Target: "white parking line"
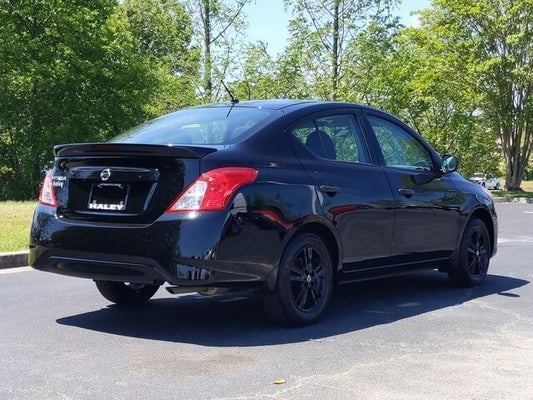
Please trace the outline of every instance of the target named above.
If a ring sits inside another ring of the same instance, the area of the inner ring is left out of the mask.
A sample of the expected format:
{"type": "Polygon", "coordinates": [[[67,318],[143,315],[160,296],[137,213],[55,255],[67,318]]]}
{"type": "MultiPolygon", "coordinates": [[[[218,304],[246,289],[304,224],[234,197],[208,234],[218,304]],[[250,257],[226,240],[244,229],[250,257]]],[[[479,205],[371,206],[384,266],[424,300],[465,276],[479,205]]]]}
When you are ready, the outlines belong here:
{"type": "Polygon", "coordinates": [[[0,275],[7,274],[11,274],[15,273],[26,272],[31,271],[31,267],[19,267],[15,268],[12,268],[0,269],[0,275]]]}
{"type": "Polygon", "coordinates": [[[506,238],[498,238],[498,243],[503,243],[518,242],[533,243],[533,237],[527,236],[519,236],[517,237],[512,239],[506,238]]]}

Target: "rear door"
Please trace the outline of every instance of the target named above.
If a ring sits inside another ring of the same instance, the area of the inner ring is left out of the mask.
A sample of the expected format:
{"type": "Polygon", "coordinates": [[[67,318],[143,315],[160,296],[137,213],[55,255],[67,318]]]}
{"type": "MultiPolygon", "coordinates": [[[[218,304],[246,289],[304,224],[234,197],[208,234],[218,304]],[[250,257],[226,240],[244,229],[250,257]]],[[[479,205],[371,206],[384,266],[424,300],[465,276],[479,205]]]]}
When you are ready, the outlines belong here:
{"type": "Polygon", "coordinates": [[[290,133],[301,143],[294,147],[305,169],[313,181],[324,213],[337,227],[343,245],[344,271],[348,272],[368,268],[370,260],[389,257],[392,237],[394,216],[393,197],[382,166],[372,164],[371,157],[359,123],[355,115],[351,112],[331,111],[303,118],[290,127],[290,133]]]}
{"type": "Polygon", "coordinates": [[[386,175],[390,183],[394,196],[394,205],[396,213],[391,253],[394,263],[405,263],[449,257],[456,246],[459,228],[461,196],[449,175],[443,175],[439,172],[440,164],[433,151],[415,134],[406,127],[384,114],[368,112],[367,117],[382,154],[386,175]]]}

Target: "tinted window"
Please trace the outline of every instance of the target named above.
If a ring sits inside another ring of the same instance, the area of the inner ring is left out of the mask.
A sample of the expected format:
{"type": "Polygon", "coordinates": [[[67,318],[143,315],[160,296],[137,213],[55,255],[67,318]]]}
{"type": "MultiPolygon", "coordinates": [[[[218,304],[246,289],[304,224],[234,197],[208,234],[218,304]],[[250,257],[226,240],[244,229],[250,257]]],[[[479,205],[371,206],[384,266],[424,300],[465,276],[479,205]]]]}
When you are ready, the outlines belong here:
{"type": "Polygon", "coordinates": [[[390,121],[373,116],[369,116],[368,119],[372,127],[377,139],[387,166],[420,170],[429,171],[433,170],[433,163],[431,155],[423,145],[413,136],[407,131],[390,121]]]}
{"type": "Polygon", "coordinates": [[[342,114],[304,120],[300,122],[292,128],[292,133],[314,154],[320,157],[334,160],[354,162],[367,162],[369,160],[361,130],[354,116],[349,114],[342,114]]]}
{"type": "Polygon", "coordinates": [[[138,126],[114,138],[111,142],[156,144],[182,144],[205,145],[218,145],[231,144],[245,139],[256,131],[255,127],[270,116],[272,111],[263,109],[238,107],[231,108],[227,107],[197,108],[184,109],[161,117],[138,126]]]}

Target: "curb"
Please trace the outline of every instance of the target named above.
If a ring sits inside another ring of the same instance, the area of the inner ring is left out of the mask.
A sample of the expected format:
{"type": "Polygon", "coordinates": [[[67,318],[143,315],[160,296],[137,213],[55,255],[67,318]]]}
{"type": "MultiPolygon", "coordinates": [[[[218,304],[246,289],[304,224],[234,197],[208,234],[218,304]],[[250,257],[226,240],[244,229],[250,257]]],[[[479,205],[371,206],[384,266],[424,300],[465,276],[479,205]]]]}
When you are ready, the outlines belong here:
{"type": "Polygon", "coordinates": [[[514,203],[529,204],[533,204],[533,198],[515,198],[497,197],[493,197],[494,202],[497,203],[514,203]]]}
{"type": "Polygon", "coordinates": [[[20,252],[0,253],[0,269],[28,266],[28,251],[18,251],[20,252]]]}

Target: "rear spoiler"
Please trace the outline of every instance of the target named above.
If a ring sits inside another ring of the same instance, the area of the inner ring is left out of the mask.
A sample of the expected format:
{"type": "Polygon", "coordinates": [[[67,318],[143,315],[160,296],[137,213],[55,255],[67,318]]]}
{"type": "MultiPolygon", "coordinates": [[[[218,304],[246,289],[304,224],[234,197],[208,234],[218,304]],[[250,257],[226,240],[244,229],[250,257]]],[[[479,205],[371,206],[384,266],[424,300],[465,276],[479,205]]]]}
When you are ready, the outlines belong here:
{"type": "Polygon", "coordinates": [[[57,157],[104,157],[127,156],[161,157],[188,158],[201,158],[210,153],[217,151],[217,148],[182,145],[177,146],[169,145],[138,144],[124,143],[75,143],[73,144],[64,144],[54,146],[54,155],[57,157]]]}

